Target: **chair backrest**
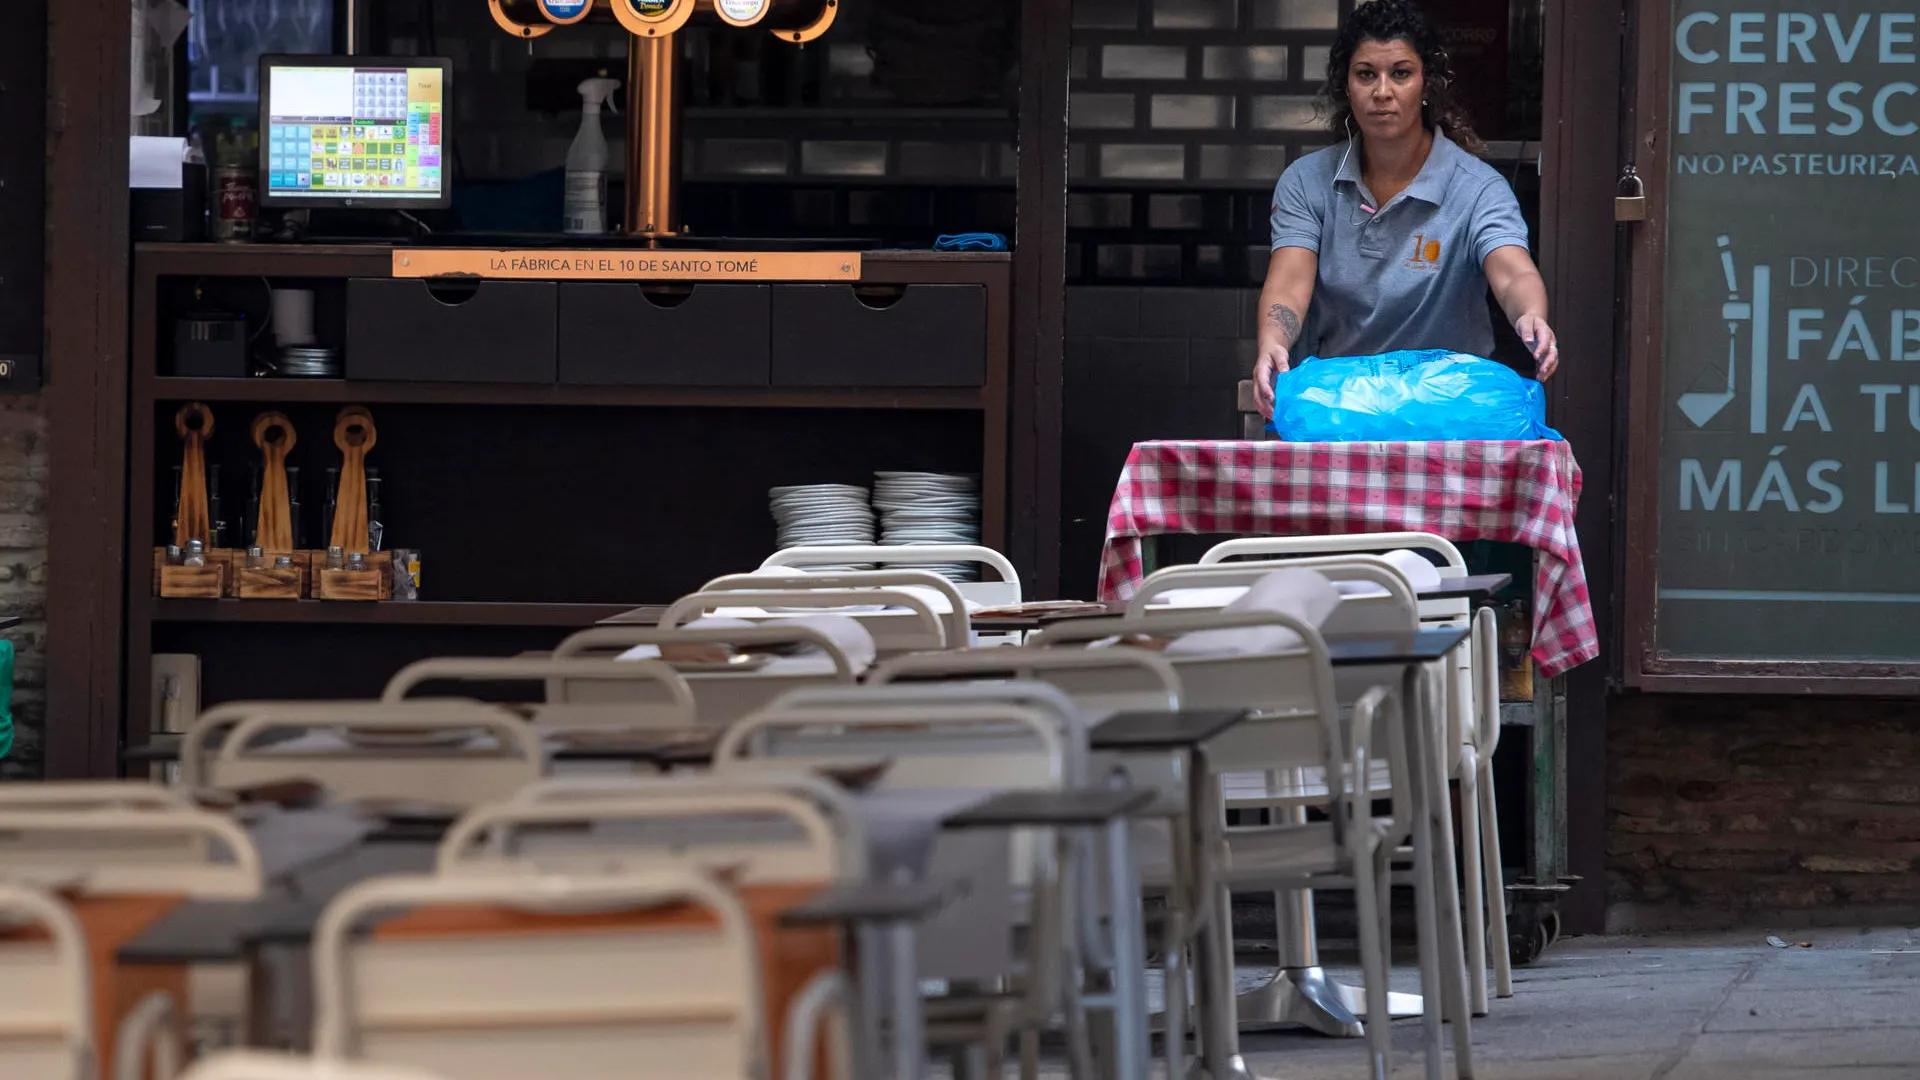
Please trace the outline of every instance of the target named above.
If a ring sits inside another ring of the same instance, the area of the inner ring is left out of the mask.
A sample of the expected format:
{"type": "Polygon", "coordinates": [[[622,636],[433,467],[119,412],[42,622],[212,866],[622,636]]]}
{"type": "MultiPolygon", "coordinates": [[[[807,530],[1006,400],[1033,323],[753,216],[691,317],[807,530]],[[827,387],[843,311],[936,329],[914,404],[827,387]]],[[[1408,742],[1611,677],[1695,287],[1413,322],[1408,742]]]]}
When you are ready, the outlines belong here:
{"type": "Polygon", "coordinates": [[[756,573],[726,575],[705,583],[698,592],[671,605],[661,621],[662,626],[680,625],[711,611],[756,620],[780,617],[782,608],[847,609],[870,632],[881,655],[917,650],[966,647],[970,643],[971,623],[965,599],[949,579],[930,571],[899,569],[829,573],[770,574],[756,573]]]}
{"type": "Polygon", "coordinates": [[[0,881],[0,1076],[12,1080],[91,1080],[96,1073],[92,1040],[93,1007],[86,936],[74,913],[58,898],[40,889],[0,881]]]}
{"type": "MultiPolygon", "coordinates": [[[[1468,567],[1458,547],[1444,537],[1428,532],[1406,531],[1398,532],[1313,536],[1240,538],[1218,544],[1202,555],[1198,565],[1244,565],[1238,560],[1251,559],[1273,565],[1320,557],[1347,555],[1376,555],[1401,550],[1425,553],[1441,560],[1434,570],[1442,580],[1468,576],[1468,567]]],[[[1463,626],[1470,613],[1470,603],[1463,599],[1421,601],[1422,618],[1433,620],[1454,620],[1463,626]]]]}
{"type": "Polygon", "coordinates": [[[877,685],[907,681],[942,679],[978,680],[997,677],[1047,682],[1068,694],[1082,711],[1092,713],[1139,709],[1179,709],[1184,701],[1182,683],[1172,664],[1158,654],[1126,647],[1081,651],[1068,651],[1023,647],[996,647],[944,653],[911,654],[881,662],[869,676],[868,684],[877,685]]]}
{"type": "Polygon", "coordinates": [[[475,808],[459,820],[442,840],[436,861],[438,873],[497,872],[503,867],[530,867],[545,872],[578,873],[617,872],[683,864],[704,872],[727,872],[743,884],[821,884],[865,877],[865,858],[858,823],[843,802],[816,790],[770,778],[673,777],[656,779],[586,778],[538,786],[509,800],[475,808]]]}
{"type": "Polygon", "coordinates": [[[1419,620],[1419,602],[1403,574],[1384,558],[1367,555],[1349,555],[1282,562],[1176,567],[1156,572],[1129,603],[1124,617],[1129,620],[1156,620],[1167,615],[1210,609],[1153,604],[1157,598],[1183,590],[1219,591],[1222,601],[1229,590],[1246,588],[1278,569],[1310,569],[1336,583],[1353,582],[1367,587],[1364,593],[1346,595],[1318,629],[1323,634],[1401,634],[1410,632],[1419,620]]]}
{"type": "MultiPolygon", "coordinates": [[[[1061,620],[1034,637],[1034,647],[1073,655],[1075,651],[1060,646],[1082,645],[1121,633],[1146,631],[1168,636],[1201,631],[1275,626],[1294,632],[1299,645],[1279,652],[1221,656],[1155,657],[1171,665],[1180,679],[1182,708],[1255,709],[1255,715],[1208,743],[1212,761],[1250,770],[1325,764],[1329,752],[1340,752],[1339,709],[1333,670],[1319,629],[1286,612],[1268,611],[1176,610],[1139,619],[1124,617],[1061,620]]],[[[1094,655],[1112,650],[1086,649],[1083,654],[1094,655]]]]}
{"type": "MultiPolygon", "coordinates": [[[[868,705],[794,701],[798,693],[730,727],[714,752],[715,772],[723,776],[740,759],[829,760],[851,754],[884,756],[892,762],[878,785],[883,790],[969,792],[1064,788],[1086,754],[1084,728],[1063,724],[1052,710],[1005,701],[874,702],[868,705]]],[[[979,831],[938,836],[929,873],[967,878],[969,893],[940,914],[920,935],[921,974],[926,978],[990,980],[1014,971],[1013,889],[1031,886],[1031,905],[1024,918],[1038,941],[1058,943],[1068,922],[1051,830],[1018,829],[1007,835],[979,831]]],[[[1060,982],[1057,948],[1037,947],[1028,950],[1027,1004],[1052,1009],[1060,982]]]]}
{"type": "Polygon", "coordinates": [[[503,873],[373,878],[349,887],[327,906],[316,928],[313,948],[316,1052],[434,1069],[459,1080],[597,1080],[615,1076],[644,1080],[759,1080],[768,1057],[760,972],[752,922],[738,897],[706,875],[685,867],[641,872],[569,876],[503,873]],[[356,931],[374,914],[415,908],[405,930],[390,924],[363,935],[356,931]],[[436,929],[431,920],[436,914],[461,917],[436,929]]]}
{"type": "Polygon", "coordinates": [[[1021,581],[1011,561],[994,549],[978,545],[960,544],[932,545],[860,545],[798,546],[776,552],[763,561],[762,568],[836,566],[852,563],[899,564],[976,563],[992,569],[998,576],[998,581],[955,582],[955,588],[962,597],[983,606],[1017,604],[1023,601],[1021,581]]]}
{"type": "Polygon", "coordinates": [[[1437,534],[1419,531],[1299,536],[1245,537],[1216,544],[1200,557],[1199,564],[1209,565],[1246,557],[1376,553],[1399,549],[1423,551],[1442,557],[1442,577],[1464,576],[1468,570],[1464,558],[1453,542],[1437,534]]]}
{"type": "Polygon", "coordinates": [[[177,894],[206,899],[253,899],[263,888],[259,853],[246,833],[228,817],[188,806],[151,805],[139,808],[111,806],[79,810],[0,809],[0,879],[74,886],[90,896],[138,894],[177,894]]]}
{"type": "Polygon", "coordinates": [[[220,1050],[200,1058],[178,1080],[453,1080],[428,1071],[411,1067],[345,1059],[300,1057],[252,1050],[220,1050]]]}
{"type": "Polygon", "coordinates": [[[890,763],[878,786],[895,789],[995,791],[1018,788],[1059,788],[1068,785],[1074,768],[1076,734],[1046,712],[1018,704],[988,701],[906,705],[892,703],[820,705],[790,704],[785,699],[729,727],[714,750],[715,771],[723,771],[728,761],[749,758],[776,758],[800,762],[862,756],[886,757],[890,763]]]}
{"type": "MultiPolygon", "coordinates": [[[[310,715],[322,717],[334,715],[342,708],[357,705],[365,706],[379,704],[376,699],[352,700],[248,700],[223,703],[204,710],[189,726],[181,738],[177,788],[188,791],[204,782],[207,757],[238,722],[263,711],[287,718],[298,718],[310,715]]],[[[466,710],[474,703],[467,699],[432,698],[409,701],[407,707],[424,715],[437,712],[466,710]]]]}
{"type": "MultiPolygon", "coordinates": [[[[793,688],[821,684],[854,685],[858,675],[853,660],[839,642],[821,629],[784,620],[775,620],[749,627],[650,627],[602,626],[580,631],[563,640],[552,653],[555,659],[607,659],[610,652],[639,646],[707,643],[737,646],[805,644],[823,652],[827,667],[819,671],[777,670],[728,672],[680,671],[694,699],[697,722],[703,725],[724,725],[761,707],[793,688]]],[[[644,684],[593,679],[565,679],[549,690],[549,698],[571,703],[624,701],[651,691],[644,684]]]]}
{"type": "Polygon", "coordinates": [[[623,661],[543,657],[443,657],[416,661],[397,672],[382,691],[383,702],[407,701],[422,686],[433,682],[540,683],[540,696],[524,699],[536,725],[548,729],[652,729],[693,727],[697,722],[695,699],[685,679],[668,664],[652,660],[623,661]],[[623,683],[632,690],[613,701],[566,701],[564,688],[574,680],[623,683]]]}
{"type": "Polygon", "coordinates": [[[544,774],[545,758],[538,734],[519,716],[498,707],[474,703],[422,713],[403,703],[356,703],[338,707],[330,713],[301,710],[289,716],[264,708],[241,720],[205,764],[204,783],[229,789],[294,778],[314,779],[339,798],[426,799],[465,807],[507,797],[544,774]],[[295,740],[269,741],[290,732],[306,736],[295,740]]]}

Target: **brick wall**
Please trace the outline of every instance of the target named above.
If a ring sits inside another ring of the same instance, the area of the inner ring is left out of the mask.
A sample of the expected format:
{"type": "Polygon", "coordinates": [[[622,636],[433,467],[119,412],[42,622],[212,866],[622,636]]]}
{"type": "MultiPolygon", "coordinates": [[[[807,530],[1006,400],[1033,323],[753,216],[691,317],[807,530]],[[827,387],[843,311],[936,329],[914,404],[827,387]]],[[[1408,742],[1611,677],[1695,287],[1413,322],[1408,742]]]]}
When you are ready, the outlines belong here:
{"type": "Polygon", "coordinates": [[[11,704],[17,735],[12,753],[0,762],[0,779],[40,774],[44,703],[47,460],[42,402],[36,397],[0,398],[0,615],[22,617],[22,626],[5,633],[16,648],[15,686],[11,704]]]}
{"type": "Polygon", "coordinates": [[[1702,925],[1858,923],[1894,918],[1910,925],[1920,902],[1920,701],[1630,695],[1612,701],[1607,749],[1609,925],[1620,930],[1702,925]]]}

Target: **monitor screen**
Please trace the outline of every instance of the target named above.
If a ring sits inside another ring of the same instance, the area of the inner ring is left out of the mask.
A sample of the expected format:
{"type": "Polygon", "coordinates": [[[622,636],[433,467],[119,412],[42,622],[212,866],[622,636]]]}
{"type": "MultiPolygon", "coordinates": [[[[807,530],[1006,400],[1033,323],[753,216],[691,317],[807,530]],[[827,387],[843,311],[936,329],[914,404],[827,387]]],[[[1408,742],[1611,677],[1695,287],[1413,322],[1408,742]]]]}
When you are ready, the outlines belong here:
{"type": "Polygon", "coordinates": [[[263,203],[274,206],[351,206],[444,207],[450,202],[445,151],[447,137],[448,61],[429,58],[379,59],[355,57],[276,56],[262,58],[260,144],[263,203]]]}

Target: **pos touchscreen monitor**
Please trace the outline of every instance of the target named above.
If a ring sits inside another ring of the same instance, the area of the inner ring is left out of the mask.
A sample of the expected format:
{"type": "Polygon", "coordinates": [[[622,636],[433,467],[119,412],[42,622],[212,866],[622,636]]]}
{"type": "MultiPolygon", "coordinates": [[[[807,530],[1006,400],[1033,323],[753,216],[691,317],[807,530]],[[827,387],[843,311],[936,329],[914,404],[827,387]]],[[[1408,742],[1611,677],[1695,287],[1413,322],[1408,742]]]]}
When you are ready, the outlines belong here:
{"type": "Polygon", "coordinates": [[[450,170],[446,149],[450,135],[450,60],[424,57],[390,58],[268,54],[260,59],[259,188],[261,206],[276,208],[442,209],[451,205],[450,170]]]}

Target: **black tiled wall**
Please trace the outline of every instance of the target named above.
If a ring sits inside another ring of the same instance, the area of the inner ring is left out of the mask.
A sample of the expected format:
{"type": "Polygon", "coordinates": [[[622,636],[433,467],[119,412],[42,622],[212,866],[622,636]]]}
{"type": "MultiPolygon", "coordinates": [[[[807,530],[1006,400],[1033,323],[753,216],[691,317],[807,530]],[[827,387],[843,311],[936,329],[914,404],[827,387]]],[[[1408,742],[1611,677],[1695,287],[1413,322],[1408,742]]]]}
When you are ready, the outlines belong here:
{"type": "Polygon", "coordinates": [[[1257,293],[1255,289],[1128,287],[1074,287],[1067,290],[1066,309],[1061,589],[1069,597],[1093,598],[1107,510],[1116,480],[1133,443],[1146,438],[1237,438],[1236,384],[1252,371],[1257,293]]]}

